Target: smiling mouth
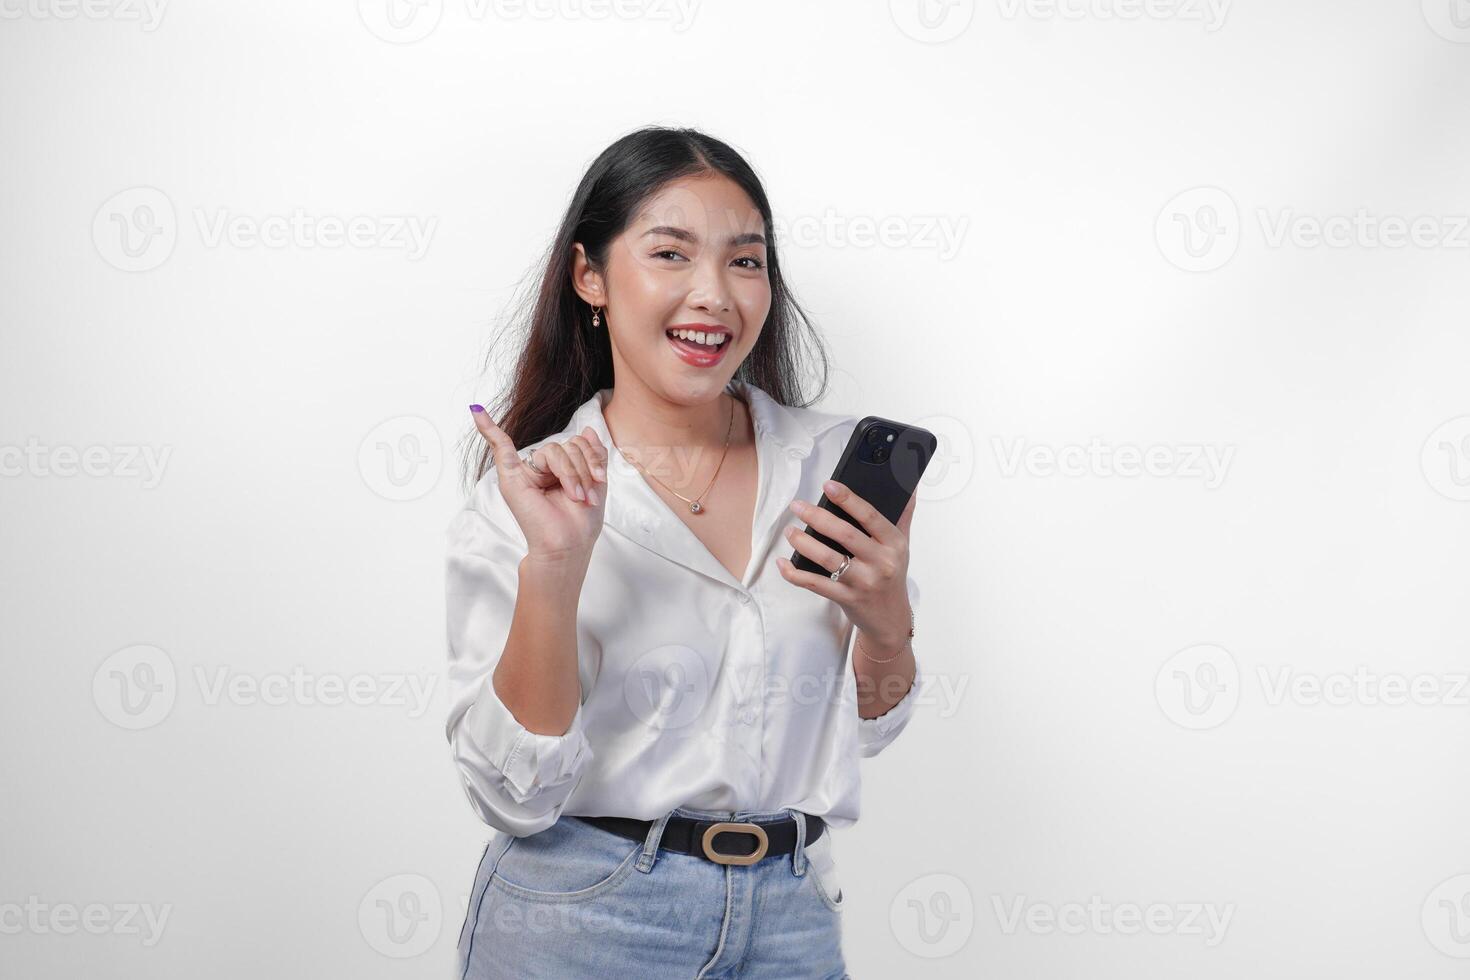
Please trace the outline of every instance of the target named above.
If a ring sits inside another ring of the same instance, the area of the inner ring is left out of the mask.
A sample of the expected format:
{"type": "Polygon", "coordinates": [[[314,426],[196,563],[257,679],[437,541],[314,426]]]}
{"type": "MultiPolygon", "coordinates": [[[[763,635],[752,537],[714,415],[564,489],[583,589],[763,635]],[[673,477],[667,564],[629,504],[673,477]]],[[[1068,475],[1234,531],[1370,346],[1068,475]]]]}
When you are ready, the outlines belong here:
{"type": "Polygon", "coordinates": [[[696,368],[711,368],[721,363],[727,351],[731,349],[731,335],[723,333],[705,333],[703,342],[699,341],[698,333],[680,329],[666,331],[666,337],[673,353],[685,363],[696,368]]]}

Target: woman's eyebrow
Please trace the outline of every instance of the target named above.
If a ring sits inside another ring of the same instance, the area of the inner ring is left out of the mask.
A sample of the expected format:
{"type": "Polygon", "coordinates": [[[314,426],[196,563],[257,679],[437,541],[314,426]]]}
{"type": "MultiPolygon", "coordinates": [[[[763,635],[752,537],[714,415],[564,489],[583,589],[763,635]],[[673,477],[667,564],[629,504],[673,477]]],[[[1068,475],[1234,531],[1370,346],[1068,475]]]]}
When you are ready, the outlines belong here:
{"type": "MultiPolygon", "coordinates": [[[[661,235],[696,244],[698,238],[695,234],[686,229],[673,226],[661,225],[649,229],[643,233],[643,237],[654,235],[661,235]]],[[[765,246],[767,242],[764,235],[756,232],[747,232],[730,236],[727,240],[727,244],[731,246],[737,246],[745,244],[758,244],[765,246]]]]}

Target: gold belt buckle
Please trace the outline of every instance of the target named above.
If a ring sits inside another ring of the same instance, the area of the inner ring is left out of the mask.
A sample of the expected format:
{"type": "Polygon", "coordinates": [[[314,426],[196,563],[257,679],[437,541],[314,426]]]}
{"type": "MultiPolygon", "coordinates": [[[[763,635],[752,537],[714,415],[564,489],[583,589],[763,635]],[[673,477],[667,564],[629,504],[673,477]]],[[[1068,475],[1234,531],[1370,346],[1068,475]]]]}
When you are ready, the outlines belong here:
{"type": "Polygon", "coordinates": [[[766,833],[762,827],[755,823],[735,822],[722,822],[713,824],[706,829],[702,838],[702,845],[705,855],[715,863],[738,865],[751,865],[762,859],[767,853],[769,841],[766,833]],[[712,846],[714,837],[724,832],[736,832],[752,834],[758,839],[758,846],[754,852],[748,855],[728,855],[715,851],[712,846]]]}

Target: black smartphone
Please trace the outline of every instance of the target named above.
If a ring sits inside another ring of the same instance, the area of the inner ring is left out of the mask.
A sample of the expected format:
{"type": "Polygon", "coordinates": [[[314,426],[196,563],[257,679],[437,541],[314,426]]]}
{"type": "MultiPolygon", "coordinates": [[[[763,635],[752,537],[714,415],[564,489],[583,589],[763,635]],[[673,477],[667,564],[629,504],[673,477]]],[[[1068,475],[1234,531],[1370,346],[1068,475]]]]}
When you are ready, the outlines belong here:
{"type": "MultiPolygon", "coordinates": [[[[923,428],[868,415],[857,424],[831,477],[871,504],[891,522],[896,523],[906,507],[937,448],[937,437],[923,428]]],[[[860,522],[829,500],[824,493],[816,505],[836,515],[866,534],[860,522]]],[[[795,567],[804,571],[829,575],[832,571],[820,566],[798,551],[794,551],[791,559],[795,567]]],[[[842,545],[808,526],[803,531],[848,558],[852,555],[842,545]]]]}

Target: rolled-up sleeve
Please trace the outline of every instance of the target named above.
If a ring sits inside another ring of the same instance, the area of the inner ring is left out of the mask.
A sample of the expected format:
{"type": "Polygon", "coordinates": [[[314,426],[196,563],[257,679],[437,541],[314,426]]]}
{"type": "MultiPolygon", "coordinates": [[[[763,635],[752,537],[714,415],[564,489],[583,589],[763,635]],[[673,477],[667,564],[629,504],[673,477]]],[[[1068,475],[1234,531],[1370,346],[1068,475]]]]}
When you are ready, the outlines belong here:
{"type": "Polygon", "coordinates": [[[449,706],[446,731],[454,760],[471,803],[483,822],[513,836],[529,836],[554,824],[593,757],[580,703],[567,731],[560,735],[534,733],[521,724],[496,693],[490,677],[504,649],[514,612],[519,581],[518,565],[526,553],[523,536],[504,527],[509,511],[494,522],[473,499],[452,521],[446,534],[448,546],[446,576],[449,706]]]}
{"type": "MultiPolygon", "coordinates": [[[[916,650],[915,655],[915,677],[909,689],[899,701],[885,713],[873,718],[858,718],[860,757],[868,758],[875,756],[895,740],[908,725],[914,713],[924,676],[916,650]]],[[[911,605],[917,613],[917,587],[911,576],[906,583],[911,605]]],[[[856,655],[856,630],[854,630],[852,655],[856,655]]]]}
{"type": "Polygon", "coordinates": [[[913,715],[923,676],[916,654],[916,670],[913,684],[903,698],[885,713],[873,718],[859,718],[859,745],[860,755],[865,758],[875,756],[896,739],[909,723],[913,715]]]}

